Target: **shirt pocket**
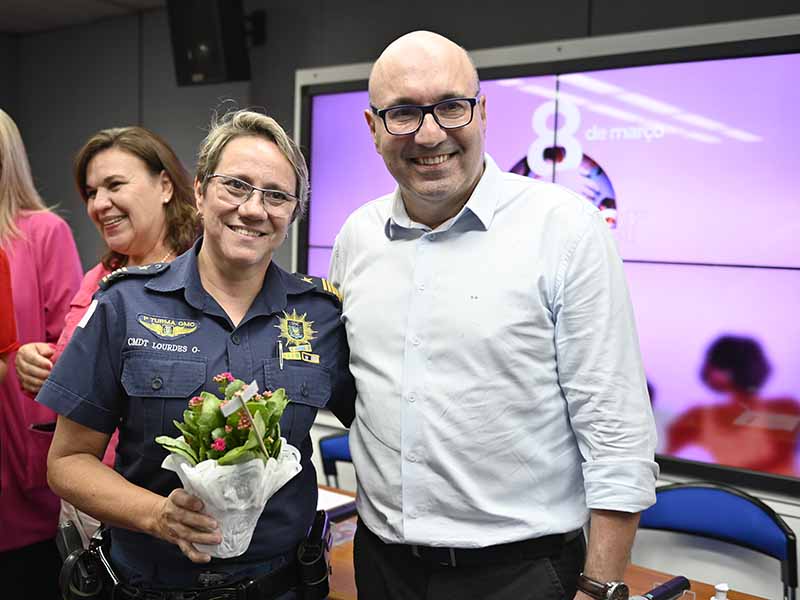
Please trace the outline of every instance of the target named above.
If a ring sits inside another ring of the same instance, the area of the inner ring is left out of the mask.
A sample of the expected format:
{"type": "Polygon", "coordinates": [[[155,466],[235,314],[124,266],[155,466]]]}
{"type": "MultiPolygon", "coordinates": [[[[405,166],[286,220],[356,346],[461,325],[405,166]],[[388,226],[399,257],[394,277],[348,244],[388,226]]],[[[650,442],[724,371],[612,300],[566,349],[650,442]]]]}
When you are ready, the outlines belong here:
{"type": "Polygon", "coordinates": [[[331,378],[329,370],[321,365],[303,362],[284,360],[282,370],[278,359],[269,359],[264,361],[265,380],[266,388],[273,391],[279,388],[284,388],[290,401],[285,410],[280,423],[282,436],[292,445],[299,448],[301,443],[308,435],[319,408],[323,408],[327,405],[331,395],[331,378]]]}
{"type": "Polygon", "coordinates": [[[168,452],[154,441],[157,436],[162,435],[177,437],[181,434],[172,423],[173,419],[180,421],[189,399],[204,385],[206,378],[206,362],[202,359],[177,359],[171,356],[155,356],[150,353],[133,352],[124,356],[121,383],[129,398],[129,413],[126,427],[134,440],[138,440],[138,450],[142,456],[161,461],[168,452]]]}

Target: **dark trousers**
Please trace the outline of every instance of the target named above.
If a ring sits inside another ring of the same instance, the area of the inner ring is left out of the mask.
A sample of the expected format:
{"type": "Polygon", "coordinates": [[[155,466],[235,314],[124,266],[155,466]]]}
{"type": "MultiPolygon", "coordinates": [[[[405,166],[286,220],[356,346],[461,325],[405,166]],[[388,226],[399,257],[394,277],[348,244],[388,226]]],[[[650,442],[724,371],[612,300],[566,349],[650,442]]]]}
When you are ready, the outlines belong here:
{"type": "Polygon", "coordinates": [[[61,561],[54,540],[49,540],[9,551],[0,552],[0,581],[1,597],[16,600],[62,600],[58,587],[58,576],[61,566],[61,561]]]}
{"type": "Polygon", "coordinates": [[[356,583],[359,600],[506,600],[572,600],[576,592],[577,578],[584,565],[586,551],[585,540],[582,534],[569,541],[554,555],[528,559],[522,558],[499,564],[445,566],[413,556],[411,546],[385,544],[359,521],[354,539],[354,560],[356,583]]]}

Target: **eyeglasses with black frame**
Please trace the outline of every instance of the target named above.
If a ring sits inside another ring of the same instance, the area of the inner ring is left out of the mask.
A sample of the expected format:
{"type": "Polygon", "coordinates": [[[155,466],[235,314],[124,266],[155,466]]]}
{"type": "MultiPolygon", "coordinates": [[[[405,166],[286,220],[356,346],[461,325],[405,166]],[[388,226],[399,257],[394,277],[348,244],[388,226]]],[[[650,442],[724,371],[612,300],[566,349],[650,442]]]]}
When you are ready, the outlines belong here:
{"type": "Polygon", "coordinates": [[[261,192],[262,198],[262,206],[269,212],[282,216],[290,215],[295,207],[293,201],[297,201],[297,196],[281,190],[260,188],[238,178],[222,174],[215,173],[208,176],[206,180],[218,179],[224,194],[223,199],[231,204],[239,206],[247,202],[255,191],[261,192]]]}
{"type": "Polygon", "coordinates": [[[370,104],[371,112],[382,119],[387,132],[393,135],[413,135],[420,129],[427,114],[431,114],[438,125],[444,129],[455,129],[467,126],[471,123],[474,115],[474,108],[480,96],[480,91],[475,97],[446,99],[430,105],[396,105],[381,110],[370,104]]]}

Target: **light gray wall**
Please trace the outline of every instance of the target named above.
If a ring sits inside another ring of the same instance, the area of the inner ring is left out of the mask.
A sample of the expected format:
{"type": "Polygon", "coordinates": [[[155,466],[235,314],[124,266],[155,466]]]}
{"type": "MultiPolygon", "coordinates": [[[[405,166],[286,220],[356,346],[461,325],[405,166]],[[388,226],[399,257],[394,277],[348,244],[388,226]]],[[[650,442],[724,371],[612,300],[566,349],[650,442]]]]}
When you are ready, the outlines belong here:
{"type": "Polygon", "coordinates": [[[212,112],[216,109],[224,110],[228,107],[246,108],[250,103],[250,82],[233,82],[214,85],[177,87],[174,69],[166,11],[156,11],[143,14],[143,76],[141,89],[142,97],[142,125],[158,133],[170,142],[179,157],[193,175],[196,161],[196,152],[207,131],[212,112]]]}
{"type": "Polygon", "coordinates": [[[100,129],[126,125],[141,125],[152,129],[170,143],[190,173],[194,173],[195,153],[213,110],[221,99],[234,99],[241,107],[249,104],[249,82],[180,88],[176,84],[165,10],[135,16],[108,19],[94,23],[20,38],[19,51],[20,69],[17,119],[29,153],[38,188],[48,203],[58,205],[60,213],[70,221],[85,269],[94,265],[103,251],[103,245],[94,227],[85,215],[84,206],[73,184],[71,168],[74,155],[88,137],[100,129]]]}
{"type": "Polygon", "coordinates": [[[19,78],[19,74],[17,65],[18,61],[18,37],[5,34],[0,34],[0,77],[0,107],[4,110],[16,120],[17,98],[17,89],[19,78]]]}
{"type": "Polygon", "coordinates": [[[88,25],[21,37],[20,46],[19,125],[24,137],[38,189],[48,205],[58,205],[58,212],[69,220],[85,267],[95,264],[101,253],[101,245],[96,231],[85,215],[83,202],[78,195],[71,174],[72,158],[87,137],[100,128],[137,123],[137,19],[115,18],[88,25]]]}

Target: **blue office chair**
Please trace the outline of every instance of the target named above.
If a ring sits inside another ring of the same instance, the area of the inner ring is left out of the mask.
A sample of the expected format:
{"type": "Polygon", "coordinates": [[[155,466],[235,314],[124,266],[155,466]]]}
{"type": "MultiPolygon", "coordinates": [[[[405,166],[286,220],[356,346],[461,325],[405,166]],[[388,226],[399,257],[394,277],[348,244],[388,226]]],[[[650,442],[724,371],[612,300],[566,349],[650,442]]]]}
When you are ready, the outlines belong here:
{"type": "Polygon", "coordinates": [[[349,433],[345,432],[324,437],[319,440],[319,446],[323,469],[328,484],[339,488],[338,473],[336,465],[337,461],[342,462],[352,462],[349,446],[349,433]]]}
{"type": "Polygon", "coordinates": [[[657,503],[641,514],[639,528],[661,530],[691,534],[714,539],[751,549],[779,560],[784,591],[784,600],[795,600],[798,580],[796,537],[793,531],[776,512],[760,500],[738,489],[713,483],[699,482],[695,483],[674,484],[658,488],[656,492],[657,503]]]}

